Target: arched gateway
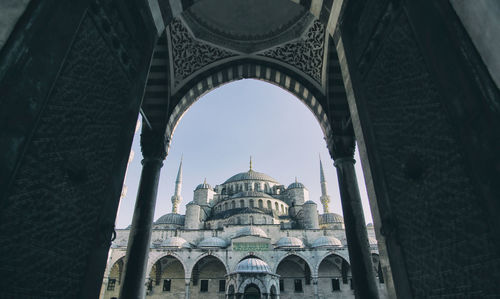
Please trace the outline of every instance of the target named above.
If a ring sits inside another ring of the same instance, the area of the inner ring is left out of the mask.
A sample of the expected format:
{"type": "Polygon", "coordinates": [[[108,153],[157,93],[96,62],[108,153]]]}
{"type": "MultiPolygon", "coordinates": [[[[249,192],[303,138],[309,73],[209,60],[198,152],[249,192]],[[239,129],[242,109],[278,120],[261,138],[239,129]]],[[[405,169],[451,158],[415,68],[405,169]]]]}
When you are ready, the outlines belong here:
{"type": "Polygon", "coordinates": [[[167,154],[171,135],[183,112],[205,91],[239,78],[258,78],[278,84],[303,100],[318,119],[338,171],[353,282],[362,297],[377,297],[370,253],[353,170],[354,132],[359,143],[379,245],[381,270],[391,295],[407,298],[477,294],[485,298],[500,293],[499,240],[500,223],[498,142],[500,133],[498,50],[482,33],[499,36],[497,21],[498,4],[493,1],[469,4],[464,1],[313,0],[309,1],[185,0],[108,0],[32,1],[1,2],[0,63],[0,124],[3,130],[0,139],[0,248],[5,249],[0,256],[0,296],[9,298],[24,297],[97,297],[106,262],[137,115],[141,113],[144,119],[142,138],[144,165],[128,256],[125,260],[121,298],[143,297],[153,213],[159,170],[167,154]],[[462,284],[464,269],[474,282],[462,284]],[[472,240],[471,246],[463,246],[463,240],[472,240]],[[25,273],[30,273],[29,283],[25,282],[25,273]]]}

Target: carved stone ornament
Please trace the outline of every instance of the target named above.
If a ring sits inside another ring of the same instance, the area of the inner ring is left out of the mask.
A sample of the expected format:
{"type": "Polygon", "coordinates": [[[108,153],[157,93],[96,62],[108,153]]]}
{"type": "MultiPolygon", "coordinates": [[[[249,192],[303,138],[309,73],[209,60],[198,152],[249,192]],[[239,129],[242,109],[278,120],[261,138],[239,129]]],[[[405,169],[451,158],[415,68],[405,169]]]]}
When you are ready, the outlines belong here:
{"type": "Polygon", "coordinates": [[[260,55],[276,59],[287,63],[301,70],[318,82],[321,83],[321,79],[324,47],[324,26],[319,21],[315,21],[304,36],[302,40],[285,44],[266,51],[258,55],[260,55]]]}
{"type": "Polygon", "coordinates": [[[175,87],[184,79],[203,67],[218,60],[236,55],[233,53],[193,39],[190,33],[179,19],[174,19],[170,25],[170,35],[173,59],[174,81],[175,87]]]}
{"type": "Polygon", "coordinates": [[[148,129],[143,129],[141,135],[140,143],[141,145],[141,149],[144,159],[155,159],[163,161],[166,158],[168,151],[170,140],[165,134],[160,132],[148,129]]]}

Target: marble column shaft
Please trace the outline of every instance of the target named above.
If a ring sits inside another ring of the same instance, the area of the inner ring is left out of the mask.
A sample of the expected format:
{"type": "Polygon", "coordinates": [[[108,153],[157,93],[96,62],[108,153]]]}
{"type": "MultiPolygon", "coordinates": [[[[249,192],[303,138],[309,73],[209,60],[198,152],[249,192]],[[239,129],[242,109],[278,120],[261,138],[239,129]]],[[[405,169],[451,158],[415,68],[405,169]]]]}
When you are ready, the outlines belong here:
{"type": "Polygon", "coordinates": [[[374,299],[379,298],[372,262],[363,210],[354,166],[355,160],[349,157],[347,158],[336,158],[335,164],[337,171],[344,221],[352,274],[356,298],[361,298],[374,299]]]}

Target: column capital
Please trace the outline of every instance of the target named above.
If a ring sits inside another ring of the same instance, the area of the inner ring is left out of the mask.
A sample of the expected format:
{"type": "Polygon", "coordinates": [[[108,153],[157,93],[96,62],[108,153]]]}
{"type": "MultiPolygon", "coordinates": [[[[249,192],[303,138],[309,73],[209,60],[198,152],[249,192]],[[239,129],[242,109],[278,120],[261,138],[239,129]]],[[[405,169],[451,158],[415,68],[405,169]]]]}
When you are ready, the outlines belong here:
{"type": "Polygon", "coordinates": [[[344,132],[341,134],[332,133],[325,137],[325,139],[331,158],[335,161],[342,159],[352,159],[353,161],[355,149],[355,139],[354,134],[345,134],[349,132],[344,132]]]}
{"type": "Polygon", "coordinates": [[[140,145],[141,143],[141,151],[143,155],[144,159],[143,161],[152,160],[158,160],[163,161],[166,157],[169,149],[170,139],[171,138],[167,137],[165,132],[160,131],[143,127],[141,134],[140,145]]]}

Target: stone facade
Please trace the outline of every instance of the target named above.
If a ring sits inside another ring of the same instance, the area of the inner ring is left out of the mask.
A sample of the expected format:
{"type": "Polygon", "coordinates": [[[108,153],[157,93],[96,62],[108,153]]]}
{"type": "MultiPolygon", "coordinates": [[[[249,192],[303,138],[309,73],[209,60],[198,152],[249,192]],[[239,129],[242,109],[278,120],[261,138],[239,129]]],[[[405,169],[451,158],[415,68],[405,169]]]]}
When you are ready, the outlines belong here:
{"type": "MultiPolygon", "coordinates": [[[[213,188],[205,182],[197,186],[192,201],[187,204],[185,216],[174,213],[163,215],[154,224],[151,245],[146,273],[147,298],[238,298],[242,294],[258,293],[259,298],[354,298],[347,245],[342,216],[334,213],[318,214],[316,202],[309,200],[309,194],[304,185],[296,181],[286,187],[267,175],[253,170],[250,165],[250,170],[237,174],[213,188]]],[[[117,236],[111,248],[100,298],[109,299],[118,297],[130,229],[117,230],[117,236]]],[[[375,274],[379,277],[379,258],[375,234],[372,224],[367,226],[375,274]]],[[[381,298],[386,298],[385,285],[381,274],[378,281],[381,298]]],[[[179,195],[182,182],[182,172],[179,168],[175,192],[179,195]]],[[[326,181],[322,180],[323,189],[326,193],[326,181]]]]}

